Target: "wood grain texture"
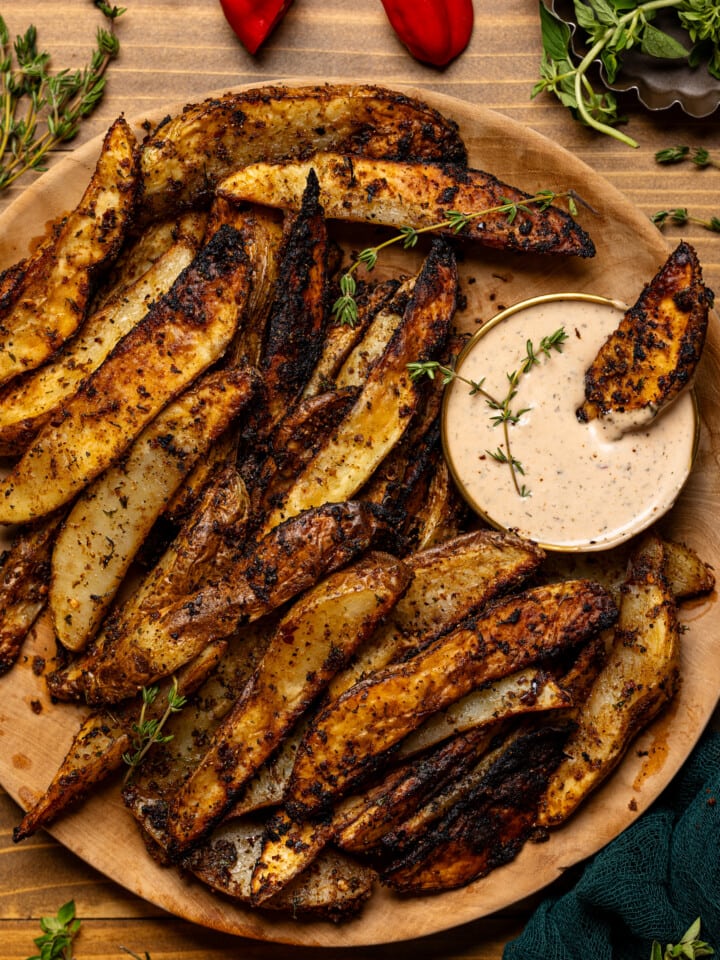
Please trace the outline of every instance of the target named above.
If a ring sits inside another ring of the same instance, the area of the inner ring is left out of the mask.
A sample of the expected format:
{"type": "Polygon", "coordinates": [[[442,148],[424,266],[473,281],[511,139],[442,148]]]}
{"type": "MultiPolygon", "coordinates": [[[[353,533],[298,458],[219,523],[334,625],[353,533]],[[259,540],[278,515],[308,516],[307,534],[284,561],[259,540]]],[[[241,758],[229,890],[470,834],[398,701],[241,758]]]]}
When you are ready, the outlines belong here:
{"type": "MultiPolygon", "coordinates": [[[[545,96],[532,102],[528,96],[537,73],[540,46],[536,0],[509,0],[495,5],[476,0],[476,28],[468,51],[444,72],[415,63],[391,33],[377,0],[297,0],[267,47],[255,59],[246,54],[225,23],[216,0],[134,0],[118,25],[122,46],[121,58],[111,67],[106,98],[75,141],[59,152],[70,153],[104,130],[120,111],[131,117],[155,112],[166,104],[196,100],[213,91],[243,83],[313,75],[331,79],[351,78],[410,85],[494,109],[561,145],[606,179],[590,186],[588,199],[602,207],[606,181],[620,192],[612,200],[629,204],[644,217],[663,207],[686,206],[700,218],[718,214],[720,173],[684,166],[658,168],[653,159],[655,150],[680,142],[720,149],[716,118],[693,122],[676,109],[652,116],[641,111],[631,97],[624,102],[630,130],[642,145],[635,151],[581,128],[555,101],[545,96]]],[[[141,954],[190,960],[240,955],[251,958],[310,957],[311,950],[241,940],[178,921],[105,879],[44,834],[16,848],[9,838],[20,812],[8,795],[0,795],[0,960],[16,960],[32,953],[39,919],[73,896],[85,924],[75,953],[78,959],[119,957],[121,944],[141,954]]],[[[480,960],[500,957],[504,943],[519,932],[537,896],[494,917],[403,945],[324,950],[325,957],[348,956],[362,960],[411,957],[480,960]]],[[[56,67],[77,67],[84,63],[100,18],[85,0],[4,0],[2,12],[13,35],[32,22],[37,24],[40,42],[51,51],[56,67]]],[[[532,136],[519,157],[510,156],[500,128],[491,145],[483,140],[478,164],[501,174],[521,163],[529,186],[545,168],[532,136]]],[[[708,284],[720,289],[720,236],[693,226],[665,228],[666,243],[673,244],[682,236],[697,248],[708,284]]],[[[712,484],[696,480],[692,489],[693,505],[689,517],[678,513],[682,524],[705,516],[716,495],[712,484]]],[[[703,471],[717,468],[717,419],[705,432],[700,454],[703,471]]],[[[507,287],[507,272],[484,287],[497,306],[507,287]]],[[[32,173],[0,197],[1,209],[39,176],[32,173]]],[[[716,387],[705,377],[701,401],[717,404],[716,387]]],[[[667,746],[658,733],[655,760],[644,767],[650,776],[667,746]]],[[[0,234],[0,260],[9,257],[13,236],[0,234]]],[[[605,239],[609,245],[627,243],[627,236],[613,227],[605,239]]],[[[641,272],[650,264],[641,250],[636,268],[641,272]]],[[[564,278],[551,274],[549,281],[562,287],[564,278]]],[[[704,614],[699,607],[689,612],[690,621],[704,614]]]]}

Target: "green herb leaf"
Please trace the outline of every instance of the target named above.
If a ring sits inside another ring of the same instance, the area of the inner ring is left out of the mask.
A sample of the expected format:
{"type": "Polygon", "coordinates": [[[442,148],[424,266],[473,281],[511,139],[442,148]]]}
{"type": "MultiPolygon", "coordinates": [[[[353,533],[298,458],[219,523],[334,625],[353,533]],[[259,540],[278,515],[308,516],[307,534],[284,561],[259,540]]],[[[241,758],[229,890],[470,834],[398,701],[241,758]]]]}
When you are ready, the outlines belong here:
{"type": "Polygon", "coordinates": [[[673,37],[650,24],[648,24],[642,34],[641,49],[644,53],[659,59],[682,59],[688,56],[689,50],[673,37]]]}

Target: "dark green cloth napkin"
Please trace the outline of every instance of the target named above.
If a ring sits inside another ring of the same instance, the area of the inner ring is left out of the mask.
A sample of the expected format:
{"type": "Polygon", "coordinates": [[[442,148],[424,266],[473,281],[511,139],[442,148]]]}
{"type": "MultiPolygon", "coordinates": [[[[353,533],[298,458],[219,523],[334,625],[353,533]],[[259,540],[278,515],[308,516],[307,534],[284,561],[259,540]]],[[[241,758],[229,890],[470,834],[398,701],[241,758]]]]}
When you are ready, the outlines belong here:
{"type": "Polygon", "coordinates": [[[649,960],[652,941],[675,944],[699,915],[701,919],[700,938],[710,943],[720,958],[720,733],[706,733],[682,768],[651,808],[588,863],[572,891],[542,902],[520,937],[506,946],[502,960],[649,960]]]}

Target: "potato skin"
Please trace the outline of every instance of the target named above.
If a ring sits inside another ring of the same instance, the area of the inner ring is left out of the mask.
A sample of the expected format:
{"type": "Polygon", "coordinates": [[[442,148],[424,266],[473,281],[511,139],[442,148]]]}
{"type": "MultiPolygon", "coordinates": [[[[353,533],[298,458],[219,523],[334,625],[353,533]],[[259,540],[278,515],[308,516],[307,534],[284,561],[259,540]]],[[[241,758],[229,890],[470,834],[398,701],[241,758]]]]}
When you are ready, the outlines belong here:
{"type": "Polygon", "coordinates": [[[689,384],[701,355],[706,335],[709,309],[713,303],[713,293],[703,285],[701,268],[695,252],[689,244],[681,242],[623,318],[620,324],[603,345],[585,376],[585,401],[576,413],[581,422],[618,413],[646,410],[653,414],[669,403],[689,384]]]}
{"type": "Polygon", "coordinates": [[[267,86],[214,98],[186,107],[178,116],[164,120],[142,145],[140,163],[143,188],[143,216],[151,220],[185,207],[208,204],[218,181],[240,166],[260,160],[307,156],[321,149],[334,149],[348,154],[399,159],[424,158],[464,164],[467,155],[456,125],[425,104],[402,93],[371,86],[346,84],[291,87],[267,86]]]}
{"type": "Polygon", "coordinates": [[[286,800],[287,809],[296,820],[316,816],[338,797],[357,785],[385,759],[389,751],[429,715],[452,703],[480,685],[557,654],[613,623],[618,613],[611,596],[600,585],[584,580],[533,588],[511,598],[496,601],[481,614],[467,620],[406,661],[385,668],[354,685],[320,713],[298,750],[286,800]]]}

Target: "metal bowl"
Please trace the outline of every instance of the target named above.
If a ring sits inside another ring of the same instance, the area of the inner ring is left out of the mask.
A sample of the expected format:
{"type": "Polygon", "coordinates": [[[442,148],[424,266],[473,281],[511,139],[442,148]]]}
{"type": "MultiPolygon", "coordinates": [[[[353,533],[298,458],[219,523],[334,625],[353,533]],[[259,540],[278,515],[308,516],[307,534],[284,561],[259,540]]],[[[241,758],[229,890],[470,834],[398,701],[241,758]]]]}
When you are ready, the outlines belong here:
{"type": "MultiPolygon", "coordinates": [[[[696,68],[692,68],[684,61],[660,60],[633,49],[622,54],[622,67],[613,83],[608,82],[602,64],[598,61],[602,81],[608,89],[618,92],[630,92],[636,94],[642,105],[652,111],[664,110],[676,105],[693,118],[703,118],[711,115],[720,105],[720,81],[714,78],[702,64],[696,68]]],[[[584,56],[583,44],[574,15],[572,0],[543,0],[543,4],[548,11],[568,25],[572,35],[571,45],[574,53],[579,57],[584,56]]],[[[661,29],[687,44],[687,37],[669,11],[659,10],[655,24],[661,29]]]]}

